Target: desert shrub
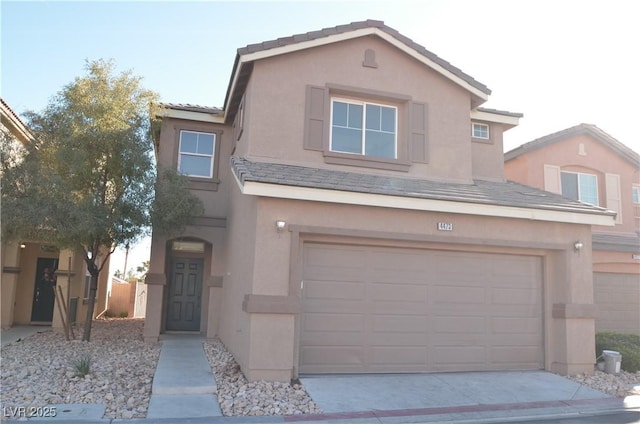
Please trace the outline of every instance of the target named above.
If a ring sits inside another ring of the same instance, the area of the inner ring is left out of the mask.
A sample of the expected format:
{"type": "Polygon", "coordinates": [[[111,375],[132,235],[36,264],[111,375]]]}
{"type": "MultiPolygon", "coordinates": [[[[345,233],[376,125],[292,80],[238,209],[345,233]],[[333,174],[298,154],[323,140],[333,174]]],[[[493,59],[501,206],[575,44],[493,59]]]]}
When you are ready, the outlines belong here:
{"type": "Polygon", "coordinates": [[[602,332],[596,334],[596,355],[601,355],[603,350],[611,350],[619,352],[622,356],[621,368],[628,372],[636,372],[640,370],[640,336],[632,334],[624,334],[612,332],[602,332]]]}
{"type": "Polygon", "coordinates": [[[71,361],[71,363],[76,373],[75,375],[79,377],[83,378],[90,373],[91,365],[91,355],[85,354],[71,361]]]}

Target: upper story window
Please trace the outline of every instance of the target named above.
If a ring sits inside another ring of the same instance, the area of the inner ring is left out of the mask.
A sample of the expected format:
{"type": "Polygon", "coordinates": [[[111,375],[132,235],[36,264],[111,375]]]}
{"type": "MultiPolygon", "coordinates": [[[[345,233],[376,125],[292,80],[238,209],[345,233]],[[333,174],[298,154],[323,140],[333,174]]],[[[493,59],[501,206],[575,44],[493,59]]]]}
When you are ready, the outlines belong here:
{"type": "Polygon", "coordinates": [[[393,159],[397,158],[397,107],[365,102],[357,102],[352,100],[332,99],[331,132],[330,150],[336,152],[347,153],[393,159]]]}
{"type": "Polygon", "coordinates": [[[473,122],[475,123],[472,123],[472,134],[471,134],[473,138],[485,139],[488,140],[489,138],[489,125],[485,124],[477,123],[473,122]]]}
{"type": "Polygon", "coordinates": [[[561,181],[562,195],[582,202],[594,205],[598,205],[598,192],[597,175],[573,172],[561,171],[561,181]]]}
{"type": "Polygon", "coordinates": [[[178,168],[179,172],[185,175],[193,177],[212,178],[214,174],[214,167],[215,145],[216,135],[211,133],[181,130],[180,137],[178,159],[178,168]]]}
{"type": "Polygon", "coordinates": [[[640,204],[640,186],[632,186],[632,199],[633,203],[638,204],[640,204]]]}

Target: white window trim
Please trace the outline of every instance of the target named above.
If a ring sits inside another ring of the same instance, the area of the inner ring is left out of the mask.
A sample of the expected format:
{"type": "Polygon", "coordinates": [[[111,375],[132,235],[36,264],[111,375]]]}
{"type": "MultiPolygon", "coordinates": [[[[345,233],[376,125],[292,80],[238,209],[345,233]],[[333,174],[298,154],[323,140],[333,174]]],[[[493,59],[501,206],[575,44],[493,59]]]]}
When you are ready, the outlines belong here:
{"type": "Polygon", "coordinates": [[[490,138],[490,128],[488,124],[480,123],[476,122],[472,122],[471,129],[471,134],[472,138],[487,140],[491,139],[490,138]],[[486,127],[486,137],[480,136],[475,135],[474,127],[477,125],[478,126],[486,127]]]}
{"type": "MultiPolygon", "coordinates": [[[[395,119],[394,124],[395,128],[394,137],[394,157],[385,159],[398,159],[398,107],[388,104],[365,101],[360,101],[338,97],[331,97],[330,114],[330,151],[338,153],[348,154],[369,157],[376,157],[365,154],[366,150],[366,105],[372,105],[395,109],[395,119]],[[362,127],[362,148],[361,153],[345,152],[333,149],[333,112],[334,108],[333,106],[335,101],[350,104],[361,105],[363,106],[362,127]]],[[[388,134],[390,133],[386,131],[380,131],[388,134]]]]}
{"type": "Polygon", "coordinates": [[[183,154],[189,156],[207,157],[210,158],[210,162],[209,175],[207,176],[200,175],[182,174],[189,177],[194,178],[213,178],[214,172],[214,162],[216,151],[217,146],[216,139],[216,133],[210,132],[199,131],[189,130],[180,130],[179,138],[178,153],[178,162],[177,166],[178,172],[180,172],[181,166],[181,159],[183,154]],[[211,155],[207,154],[203,154],[190,152],[181,152],[182,138],[182,133],[190,133],[210,135],[213,136],[213,149],[211,155]]]}
{"type": "Polygon", "coordinates": [[[636,205],[640,205],[640,185],[634,185],[636,184],[632,185],[632,203],[636,205]],[[635,197],[639,200],[638,201],[634,201],[634,192],[638,193],[637,194],[635,197]]]}
{"type": "MultiPolygon", "coordinates": [[[[580,185],[579,181],[580,175],[590,176],[591,177],[595,177],[596,181],[596,202],[593,206],[599,206],[600,202],[598,190],[599,184],[598,180],[598,176],[595,174],[591,174],[582,172],[568,171],[561,171],[561,176],[563,174],[562,173],[573,174],[578,175],[578,183],[577,187],[578,193],[578,201],[586,203],[591,204],[581,199],[580,185]]],[[[560,182],[560,187],[562,190],[562,182],[560,182]]]]}

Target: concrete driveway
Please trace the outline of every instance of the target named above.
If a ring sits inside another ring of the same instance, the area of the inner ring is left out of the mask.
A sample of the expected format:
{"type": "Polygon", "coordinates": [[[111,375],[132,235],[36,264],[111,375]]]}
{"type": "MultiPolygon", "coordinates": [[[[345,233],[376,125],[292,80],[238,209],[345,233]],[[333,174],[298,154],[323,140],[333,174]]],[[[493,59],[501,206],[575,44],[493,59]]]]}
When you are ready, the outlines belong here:
{"type": "Polygon", "coordinates": [[[374,375],[306,375],[299,378],[312,398],[325,413],[353,414],[358,412],[377,411],[375,415],[394,416],[423,415],[439,415],[446,414],[452,417],[459,414],[477,413],[476,418],[488,418],[498,411],[503,415],[508,412],[520,411],[516,416],[527,410],[534,410],[533,415],[578,413],[587,410],[617,407],[618,399],[589,388],[557,375],[542,371],[525,371],[521,372],[484,372],[374,375]]]}

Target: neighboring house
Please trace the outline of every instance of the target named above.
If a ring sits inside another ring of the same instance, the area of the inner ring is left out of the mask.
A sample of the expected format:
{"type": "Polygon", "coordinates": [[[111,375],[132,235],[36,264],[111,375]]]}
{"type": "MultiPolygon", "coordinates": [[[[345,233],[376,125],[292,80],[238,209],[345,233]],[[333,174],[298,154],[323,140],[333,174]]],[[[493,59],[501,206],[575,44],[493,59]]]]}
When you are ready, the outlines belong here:
{"type": "Polygon", "coordinates": [[[107,314],[112,317],[144,318],[146,305],[146,293],[147,291],[145,282],[135,280],[131,281],[127,281],[113,276],[111,280],[111,285],[108,298],[107,314]]]}
{"type": "Polygon", "coordinates": [[[361,373],[546,369],[561,373],[592,372],[595,360],[591,260],[591,225],[613,226],[615,213],[505,180],[503,166],[503,132],[518,124],[520,114],[479,108],[489,98],[489,88],[383,23],[369,20],[252,45],[238,49],[223,109],[164,104],[154,118],[162,120],[155,147],[159,166],[174,167],[189,177],[190,189],[203,200],[206,210],[179,238],[152,237],[144,340],[155,341],[163,332],[192,331],[221,338],[249,379],[289,380],[301,373],[361,373]]]}
{"type": "Polygon", "coordinates": [[[594,298],[599,311],[596,321],[596,330],[640,334],[640,155],[594,125],[582,124],[539,138],[505,153],[505,172],[508,179],[536,187],[590,204],[600,206],[616,212],[615,226],[593,226],[592,233],[594,298]]]}
{"type": "MultiPolygon", "coordinates": [[[[50,325],[56,330],[62,330],[63,326],[55,299],[56,286],[63,288],[63,296],[71,308],[69,310],[72,320],[79,324],[84,322],[86,314],[86,305],[88,294],[88,276],[85,263],[80,255],[68,250],[60,250],[55,246],[33,240],[7,241],[3,239],[1,247],[1,261],[0,266],[2,270],[1,289],[1,328],[27,324],[50,325]]],[[[15,112],[0,98],[1,125],[0,130],[14,143],[28,144],[34,138],[15,112]]],[[[107,272],[99,280],[95,311],[96,315],[104,309],[106,301],[107,272]]],[[[16,160],[20,160],[18,149],[15,150],[16,160]]]]}

